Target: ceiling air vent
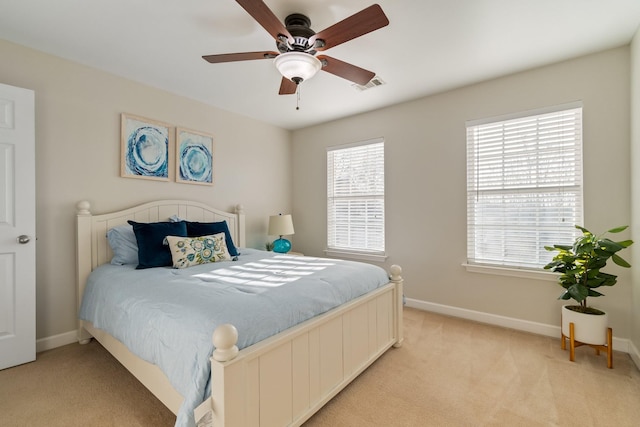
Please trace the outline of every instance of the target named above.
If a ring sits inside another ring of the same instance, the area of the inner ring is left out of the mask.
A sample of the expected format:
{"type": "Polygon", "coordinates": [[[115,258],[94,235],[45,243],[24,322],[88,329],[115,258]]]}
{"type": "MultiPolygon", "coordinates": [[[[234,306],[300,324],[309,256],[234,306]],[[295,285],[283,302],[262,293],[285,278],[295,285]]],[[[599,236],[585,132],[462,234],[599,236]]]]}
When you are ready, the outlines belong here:
{"type": "Polygon", "coordinates": [[[376,76],[375,76],[365,85],[353,84],[352,86],[358,90],[358,91],[362,91],[386,84],[380,77],[376,76]]]}

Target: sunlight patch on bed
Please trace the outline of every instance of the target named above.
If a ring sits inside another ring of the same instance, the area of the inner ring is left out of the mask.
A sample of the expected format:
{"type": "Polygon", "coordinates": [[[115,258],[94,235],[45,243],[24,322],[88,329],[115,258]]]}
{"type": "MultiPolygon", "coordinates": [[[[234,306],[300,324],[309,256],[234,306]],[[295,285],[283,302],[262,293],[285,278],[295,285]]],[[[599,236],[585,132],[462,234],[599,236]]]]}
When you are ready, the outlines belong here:
{"type": "Polygon", "coordinates": [[[230,267],[213,270],[209,272],[197,274],[195,276],[206,282],[213,282],[218,281],[233,284],[241,284],[253,286],[271,287],[275,287],[294,282],[302,277],[307,277],[313,275],[316,271],[321,271],[334,263],[320,262],[315,261],[315,259],[307,260],[301,257],[288,256],[276,256],[276,257],[248,263],[243,265],[231,265],[230,267]]]}

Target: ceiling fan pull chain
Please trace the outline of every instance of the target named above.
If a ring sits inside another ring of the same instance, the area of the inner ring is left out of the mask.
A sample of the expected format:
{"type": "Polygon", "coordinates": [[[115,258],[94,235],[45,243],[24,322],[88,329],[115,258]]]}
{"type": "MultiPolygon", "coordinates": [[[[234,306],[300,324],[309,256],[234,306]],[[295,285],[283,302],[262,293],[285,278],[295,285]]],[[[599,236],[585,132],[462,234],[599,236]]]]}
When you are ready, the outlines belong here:
{"type": "Polygon", "coordinates": [[[296,97],[297,97],[296,106],[296,110],[299,110],[300,92],[300,84],[297,84],[296,97]]]}

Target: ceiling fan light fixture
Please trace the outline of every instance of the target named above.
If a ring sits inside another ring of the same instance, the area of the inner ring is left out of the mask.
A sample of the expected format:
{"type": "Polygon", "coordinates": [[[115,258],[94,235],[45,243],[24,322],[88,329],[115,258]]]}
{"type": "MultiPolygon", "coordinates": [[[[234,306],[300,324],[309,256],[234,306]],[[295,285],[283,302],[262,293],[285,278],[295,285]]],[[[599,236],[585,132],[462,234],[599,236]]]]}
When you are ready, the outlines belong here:
{"type": "Polygon", "coordinates": [[[275,65],[281,75],[288,79],[294,81],[297,85],[302,81],[312,78],[322,67],[321,61],[313,55],[307,53],[294,51],[280,54],[274,60],[275,65]]]}

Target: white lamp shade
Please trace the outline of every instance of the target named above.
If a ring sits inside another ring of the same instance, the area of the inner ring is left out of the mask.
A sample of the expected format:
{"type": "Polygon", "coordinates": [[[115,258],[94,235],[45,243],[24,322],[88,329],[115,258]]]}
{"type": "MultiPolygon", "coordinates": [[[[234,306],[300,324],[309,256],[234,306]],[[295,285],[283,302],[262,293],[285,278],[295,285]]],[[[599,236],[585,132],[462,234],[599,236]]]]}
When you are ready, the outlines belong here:
{"type": "Polygon", "coordinates": [[[287,52],[279,55],[273,60],[279,72],[286,78],[295,82],[298,79],[303,81],[311,78],[322,68],[322,64],[320,60],[314,56],[310,54],[302,52],[287,52]]]}
{"type": "Polygon", "coordinates": [[[276,215],[270,216],[269,221],[268,234],[273,236],[294,235],[294,229],[292,220],[292,216],[289,214],[285,215],[279,214],[281,215],[276,215]]]}

